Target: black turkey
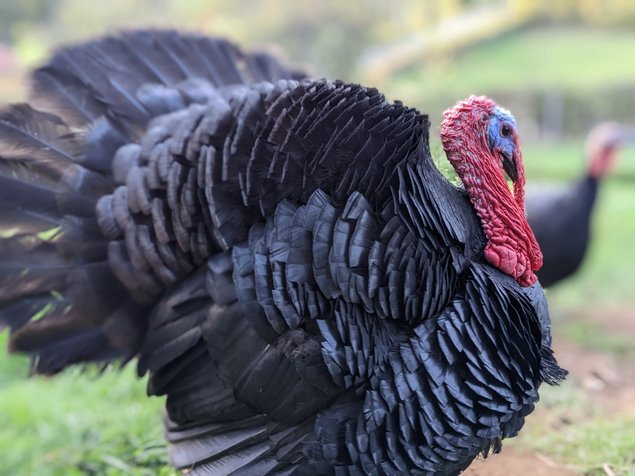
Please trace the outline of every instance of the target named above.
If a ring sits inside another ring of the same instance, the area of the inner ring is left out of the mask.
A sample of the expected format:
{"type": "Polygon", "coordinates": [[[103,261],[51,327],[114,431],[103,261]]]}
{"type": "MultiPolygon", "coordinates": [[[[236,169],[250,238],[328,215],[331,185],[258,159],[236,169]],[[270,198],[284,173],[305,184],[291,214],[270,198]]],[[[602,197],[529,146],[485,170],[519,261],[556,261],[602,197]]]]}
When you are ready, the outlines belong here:
{"type": "Polygon", "coordinates": [[[635,128],[615,123],[602,123],[595,127],[588,136],[586,143],[587,169],[582,177],[565,188],[547,188],[543,187],[532,189],[527,193],[526,202],[528,220],[543,253],[543,266],[537,273],[542,286],[548,287],[569,277],[577,271],[585,258],[591,234],[591,221],[599,187],[603,178],[614,168],[619,149],[625,145],[635,143],[635,128]]]}
{"type": "Polygon", "coordinates": [[[446,113],[441,132],[446,151],[466,189],[456,188],[438,172],[429,154],[427,117],[397,102],[390,103],[376,90],[339,82],[306,79],[265,54],[244,54],[224,40],[166,31],[136,31],[60,50],[46,66],[34,72],[29,104],[9,105],[0,116],[0,177],[1,217],[0,320],[11,329],[10,350],[31,353],[34,371],[51,375],[74,363],[137,359],[140,376],[149,372],[148,394],[167,396],[166,432],[172,464],[193,474],[457,474],[479,454],[500,450],[502,438],[516,435],[536,403],[541,382],[556,383],[565,376],[552,356],[549,315],[541,287],[533,282],[542,257],[524,216],[524,170],[513,117],[485,97],[471,97],[446,113]],[[503,173],[515,180],[513,195],[503,173]]]}

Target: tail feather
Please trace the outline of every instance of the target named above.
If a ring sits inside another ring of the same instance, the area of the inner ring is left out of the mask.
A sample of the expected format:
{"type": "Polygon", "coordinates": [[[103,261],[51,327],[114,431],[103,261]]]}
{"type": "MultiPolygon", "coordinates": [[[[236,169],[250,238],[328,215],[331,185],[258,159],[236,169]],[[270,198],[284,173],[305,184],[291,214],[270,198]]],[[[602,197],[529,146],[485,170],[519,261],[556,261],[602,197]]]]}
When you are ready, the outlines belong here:
{"type": "MultiPolygon", "coordinates": [[[[9,238],[16,235],[31,234],[45,234],[50,237],[61,224],[59,220],[66,215],[94,221],[94,210],[99,197],[96,193],[105,193],[109,190],[108,181],[93,172],[85,170],[76,173],[69,168],[67,176],[63,177],[54,185],[47,183],[48,177],[40,175],[38,168],[23,168],[21,176],[15,173],[17,163],[13,162],[10,167],[6,167],[7,162],[0,156],[0,225],[0,238],[9,238]]],[[[72,220],[65,223],[64,232],[73,232],[72,220]]]]}
{"type": "MultiPolygon", "coordinates": [[[[39,316],[49,313],[52,307],[56,305],[51,303],[51,293],[42,293],[40,294],[31,295],[29,299],[5,300],[0,305],[0,323],[4,323],[12,332],[24,326],[30,319],[37,320],[39,316]]],[[[58,305],[62,306],[68,305],[68,301],[61,301],[58,305]]]]}
{"type": "MultiPolygon", "coordinates": [[[[125,260],[117,259],[122,243],[114,240],[135,206],[115,188],[121,171],[137,160],[142,136],[152,119],[195,103],[207,103],[238,84],[303,77],[304,73],[290,71],[267,54],[246,54],[227,41],[171,31],[131,31],[62,49],[43,67],[32,73],[29,104],[17,104],[0,111],[0,315],[0,325],[11,329],[10,349],[34,353],[34,371],[52,374],[73,363],[122,357],[129,358],[136,353],[145,332],[151,299],[140,305],[144,294],[135,290],[139,283],[129,280],[125,260]],[[113,202],[113,221],[97,223],[97,207],[113,202]],[[113,165],[115,155],[122,159],[113,165]]],[[[179,353],[191,343],[185,339],[168,349],[179,353]]]]}
{"type": "Polygon", "coordinates": [[[18,351],[34,353],[38,353],[45,349],[57,346],[59,341],[71,339],[79,333],[83,333],[91,329],[88,323],[83,322],[78,313],[73,310],[67,311],[68,307],[64,307],[59,305],[51,305],[49,300],[49,307],[42,312],[43,316],[36,320],[32,320],[25,326],[15,331],[11,336],[9,347],[11,351],[18,351]]]}
{"type": "Polygon", "coordinates": [[[112,191],[112,177],[79,164],[87,161],[82,144],[86,143],[85,133],[71,130],[59,116],[37,110],[28,105],[17,104],[0,111],[0,271],[0,324],[11,329],[10,350],[35,353],[34,370],[48,373],[57,371],[71,363],[113,356],[123,351],[112,346],[101,328],[103,322],[126,301],[126,293],[110,270],[107,261],[107,242],[99,230],[94,211],[99,196],[112,191]]]}
{"type": "Polygon", "coordinates": [[[174,31],[139,30],[126,32],[61,50],[48,63],[33,74],[30,102],[39,108],[60,114],[73,126],[85,125],[103,116],[128,135],[136,137],[154,115],[179,109],[182,100],[188,103],[202,100],[187,93],[196,80],[202,80],[214,87],[276,80],[284,78],[300,79],[306,76],[303,72],[289,70],[270,55],[261,53],[245,54],[229,41],[192,34],[185,34],[174,31]],[[168,99],[168,110],[156,109],[156,98],[149,99],[147,85],[161,85],[172,88],[185,83],[191,86],[181,89],[182,97],[179,101],[171,92],[168,98],[165,89],[155,88],[151,93],[162,96],[161,101],[168,99]]]}
{"type": "Polygon", "coordinates": [[[58,183],[57,198],[57,203],[60,213],[84,217],[93,217],[95,214],[95,207],[100,197],[112,191],[113,187],[112,179],[78,165],[70,167],[58,183]]]}
{"type": "Polygon", "coordinates": [[[129,138],[121,131],[112,125],[103,115],[91,123],[88,127],[86,135],[86,146],[85,155],[76,159],[84,168],[95,171],[108,176],[112,176],[112,163],[114,155],[119,148],[129,142],[129,138]]]}
{"type": "Polygon", "coordinates": [[[64,216],[60,222],[60,226],[58,230],[54,230],[63,238],[57,241],[57,250],[64,256],[73,257],[81,262],[103,262],[107,260],[107,249],[108,243],[101,233],[96,218],[90,217],[64,216]]]}
{"type": "Polygon", "coordinates": [[[57,287],[61,288],[67,272],[67,266],[64,264],[47,264],[49,263],[35,265],[18,263],[19,264],[3,264],[0,270],[0,300],[3,301],[26,298],[34,294],[40,294],[40,290],[46,289],[52,292],[57,292],[57,287]]]}
{"type": "Polygon", "coordinates": [[[77,76],[74,73],[73,68],[67,66],[62,53],[56,55],[55,62],[37,70],[31,75],[31,86],[30,101],[36,108],[57,113],[72,127],[82,126],[101,116],[104,110],[104,105],[94,97],[93,90],[77,76]]]}
{"type": "Polygon", "coordinates": [[[48,182],[48,176],[39,174],[37,169],[31,174],[32,167],[24,167],[19,163],[0,160],[0,200],[3,205],[0,211],[2,217],[2,227],[16,223],[7,218],[13,214],[25,212],[45,222],[50,222],[53,215],[57,214],[56,201],[57,194],[48,182]],[[16,200],[16,193],[24,195],[20,201],[16,200]]]}
{"type": "Polygon", "coordinates": [[[44,232],[56,226],[60,215],[60,205],[67,203],[68,210],[82,208],[84,215],[92,213],[89,209],[96,199],[85,193],[85,188],[96,187],[96,193],[105,193],[107,178],[88,176],[92,173],[76,166],[74,158],[83,156],[81,135],[72,132],[58,116],[36,110],[25,104],[17,104],[0,111],[0,201],[3,205],[0,211],[0,222],[4,237],[15,234],[44,232]]]}
{"type": "Polygon", "coordinates": [[[74,156],[80,155],[79,142],[76,135],[70,133],[68,127],[60,118],[55,115],[35,110],[29,104],[15,104],[0,112],[0,147],[3,159],[20,159],[27,163],[37,158],[39,168],[50,172],[58,177],[62,176],[67,166],[74,162],[74,156]]]}
{"type": "Polygon", "coordinates": [[[39,347],[32,363],[32,372],[43,374],[53,374],[70,365],[79,363],[111,361],[121,356],[119,352],[113,348],[107,337],[101,329],[93,328],[83,331],[70,332],[61,336],[59,341],[47,347],[39,347]]]}

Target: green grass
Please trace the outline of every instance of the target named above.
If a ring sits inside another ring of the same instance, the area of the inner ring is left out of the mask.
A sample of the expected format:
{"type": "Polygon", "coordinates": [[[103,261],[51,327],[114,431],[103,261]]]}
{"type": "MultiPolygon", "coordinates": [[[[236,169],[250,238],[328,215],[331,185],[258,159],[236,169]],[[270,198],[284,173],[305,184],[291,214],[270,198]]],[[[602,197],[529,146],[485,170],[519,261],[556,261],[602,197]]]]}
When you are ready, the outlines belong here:
{"type": "Polygon", "coordinates": [[[613,332],[600,324],[596,323],[591,323],[566,313],[558,313],[556,322],[558,334],[567,340],[574,343],[583,348],[596,351],[609,353],[618,358],[630,361],[635,361],[635,347],[633,344],[633,336],[613,332]]]}
{"type": "MultiPolygon", "coordinates": [[[[522,124],[521,127],[521,139],[524,159],[529,185],[533,182],[550,181],[560,182],[574,179],[582,174],[585,165],[584,156],[584,139],[560,142],[536,141],[530,142],[522,140],[522,124]]],[[[627,147],[621,151],[615,171],[609,178],[606,183],[635,181],[635,147],[627,147]]]]}
{"type": "Polygon", "coordinates": [[[518,437],[508,442],[511,447],[529,448],[539,452],[576,473],[591,476],[606,476],[603,465],[608,465],[617,476],[635,476],[635,454],[633,450],[635,446],[635,412],[627,415],[609,416],[599,403],[593,401],[576,383],[570,379],[556,387],[543,386],[540,391],[541,397],[536,414],[529,417],[525,426],[518,437]]]}
{"type": "MultiPolygon", "coordinates": [[[[163,401],[158,398],[147,398],[145,391],[145,380],[135,378],[133,364],[123,370],[107,369],[101,376],[94,368],[83,371],[75,367],[54,378],[35,377],[27,379],[28,360],[21,356],[1,356],[0,361],[0,474],[44,476],[98,474],[163,475],[176,474],[168,469],[161,420],[163,401]]],[[[0,335],[0,347],[5,349],[6,333],[0,335]]]]}
{"type": "Polygon", "coordinates": [[[627,476],[635,475],[633,464],[635,441],[635,417],[619,418],[593,420],[584,422],[575,422],[555,432],[537,435],[533,446],[538,450],[549,454],[558,460],[566,463],[584,474],[602,476],[607,474],[604,469],[605,464],[616,474],[627,476]]]}
{"type": "Polygon", "coordinates": [[[568,381],[561,386],[541,389],[541,407],[548,410],[547,417],[534,420],[530,417],[525,428],[518,439],[513,442],[514,445],[528,447],[547,455],[552,459],[578,473],[590,476],[607,475],[602,466],[608,465],[616,475],[629,476],[635,475],[635,430],[635,413],[624,416],[608,417],[584,395],[580,388],[568,381]]]}
{"type": "Polygon", "coordinates": [[[497,39],[478,45],[458,54],[452,61],[433,62],[418,68],[412,68],[398,75],[390,84],[397,96],[406,99],[424,100],[451,93],[457,97],[490,91],[519,91],[546,87],[570,90],[585,90],[627,83],[635,81],[635,62],[625,60],[631,56],[635,39],[635,31],[599,29],[576,27],[565,28],[535,27],[508,34],[504,41],[497,39]]]}

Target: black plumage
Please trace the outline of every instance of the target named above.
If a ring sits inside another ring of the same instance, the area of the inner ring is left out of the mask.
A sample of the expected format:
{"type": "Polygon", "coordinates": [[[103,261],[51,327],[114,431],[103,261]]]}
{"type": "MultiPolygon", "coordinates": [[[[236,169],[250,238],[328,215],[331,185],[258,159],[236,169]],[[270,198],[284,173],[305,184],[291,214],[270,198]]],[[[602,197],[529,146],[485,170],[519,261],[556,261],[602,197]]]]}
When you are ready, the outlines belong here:
{"type": "Polygon", "coordinates": [[[526,200],[528,221],[540,245],[544,260],[542,269],[537,272],[541,285],[548,287],[568,277],[577,271],[585,258],[591,234],[591,221],[599,187],[599,178],[586,175],[566,188],[559,189],[541,190],[537,189],[533,192],[528,194],[526,200]]]}
{"type": "Polygon", "coordinates": [[[377,90],[340,82],[303,79],[266,54],[243,54],[227,41],[171,32],[133,32],[62,50],[34,76],[32,106],[10,106],[1,117],[0,178],[9,185],[0,190],[3,205],[1,247],[12,255],[0,265],[0,320],[12,328],[11,348],[33,354],[35,371],[52,374],[73,363],[137,357],[139,374],[150,373],[148,393],[167,396],[166,430],[172,464],[196,474],[457,474],[480,453],[499,450],[502,438],[515,436],[537,401],[540,382],[555,383],[565,376],[551,355],[549,314],[540,287],[525,287],[483,262],[484,234],[467,196],[438,173],[429,153],[427,117],[398,103],[388,103],[377,90]],[[22,146],[22,138],[29,135],[54,146],[22,146]]]}

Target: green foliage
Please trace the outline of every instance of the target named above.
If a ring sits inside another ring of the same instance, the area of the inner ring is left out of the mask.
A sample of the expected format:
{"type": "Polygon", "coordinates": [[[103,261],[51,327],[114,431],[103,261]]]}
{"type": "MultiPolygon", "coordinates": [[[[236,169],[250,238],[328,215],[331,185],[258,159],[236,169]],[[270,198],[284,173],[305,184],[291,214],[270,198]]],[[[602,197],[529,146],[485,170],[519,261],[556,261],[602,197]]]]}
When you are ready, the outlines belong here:
{"type": "Polygon", "coordinates": [[[405,27],[411,30],[422,23],[412,20],[407,11],[419,12],[420,8],[414,0],[395,0],[389,3],[378,0],[368,0],[362,5],[356,2],[342,2],[338,0],[308,1],[278,0],[247,0],[240,2],[225,0],[191,0],[186,2],[178,0],[113,0],[96,5],[82,0],[56,0],[44,20],[29,19],[11,30],[11,37],[21,58],[30,66],[42,61],[50,47],[95,36],[117,29],[136,27],[174,27],[178,25],[216,35],[225,35],[246,46],[277,45],[293,60],[310,66],[318,76],[351,78],[357,59],[363,51],[387,39],[402,34],[405,27]]]}
{"type": "MultiPolygon", "coordinates": [[[[136,378],[133,364],[124,369],[108,368],[101,374],[94,368],[83,369],[72,368],[53,378],[35,377],[27,379],[28,359],[22,356],[1,356],[0,361],[0,460],[2,464],[2,474],[14,474],[40,476],[93,474],[106,475],[171,475],[176,473],[168,469],[161,419],[163,400],[158,398],[148,398],[145,393],[145,381],[136,378]]],[[[0,335],[0,348],[6,348],[6,332],[0,335]]]]}
{"type": "Polygon", "coordinates": [[[558,387],[543,386],[540,391],[541,397],[536,415],[530,416],[520,435],[508,443],[514,446],[532,449],[541,453],[577,474],[605,476],[604,465],[612,469],[615,475],[634,476],[633,448],[635,448],[635,415],[631,413],[615,415],[607,413],[599,404],[591,399],[578,384],[570,378],[558,387]]]}
{"type": "Polygon", "coordinates": [[[28,374],[28,367],[29,369],[28,359],[23,357],[10,357],[6,355],[7,342],[8,338],[8,332],[4,331],[0,331],[0,395],[5,387],[12,382],[20,379],[28,374]]]}
{"type": "Polygon", "coordinates": [[[57,5],[57,0],[21,0],[19,1],[0,1],[0,41],[6,41],[11,39],[13,27],[19,24],[42,21],[49,17],[57,5]]]}
{"type": "Polygon", "coordinates": [[[535,96],[537,92],[551,91],[565,97],[573,95],[575,100],[589,106],[584,111],[599,112],[609,115],[619,108],[619,93],[609,111],[603,111],[607,98],[605,93],[618,86],[635,84],[635,62],[625,61],[635,43],[635,30],[608,30],[577,27],[535,27],[521,30],[508,34],[504,40],[498,39],[476,45],[451,57],[446,57],[410,68],[398,74],[383,88],[390,96],[438,115],[442,111],[451,106],[459,99],[471,94],[487,94],[500,100],[507,99],[524,106],[531,110],[536,108],[534,101],[543,99],[535,96]]]}
{"type": "MultiPolygon", "coordinates": [[[[557,425],[547,430],[543,427],[539,428],[526,428],[526,432],[522,434],[522,440],[529,443],[536,450],[548,455],[552,458],[574,470],[578,473],[590,476],[603,476],[607,474],[605,468],[610,468],[617,475],[631,476],[635,474],[635,470],[633,466],[633,448],[635,448],[635,416],[619,417],[610,417],[599,415],[594,417],[584,419],[572,420],[567,416],[563,416],[557,425]]],[[[543,396],[561,390],[557,388],[543,391],[543,396]]],[[[568,415],[568,410],[563,414],[568,415]]]]}

